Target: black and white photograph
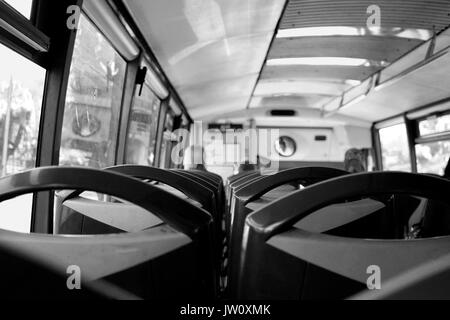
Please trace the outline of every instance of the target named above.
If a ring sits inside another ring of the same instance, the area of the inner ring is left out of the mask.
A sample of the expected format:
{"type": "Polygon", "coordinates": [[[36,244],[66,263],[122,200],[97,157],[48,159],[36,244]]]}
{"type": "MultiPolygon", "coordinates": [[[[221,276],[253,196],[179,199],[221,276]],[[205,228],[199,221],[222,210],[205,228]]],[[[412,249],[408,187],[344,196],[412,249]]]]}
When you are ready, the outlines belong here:
{"type": "Polygon", "coordinates": [[[164,312],[159,316],[150,312],[150,319],[274,319],[289,310],[295,313],[311,301],[374,300],[450,300],[450,0],[0,0],[0,300],[143,300],[164,312]]]}

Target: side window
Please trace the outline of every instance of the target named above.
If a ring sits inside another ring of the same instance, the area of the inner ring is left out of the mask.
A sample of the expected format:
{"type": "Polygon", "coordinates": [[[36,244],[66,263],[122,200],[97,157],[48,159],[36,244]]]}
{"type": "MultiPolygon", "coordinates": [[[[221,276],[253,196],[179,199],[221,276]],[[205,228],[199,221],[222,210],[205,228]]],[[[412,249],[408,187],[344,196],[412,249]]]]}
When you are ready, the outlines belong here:
{"type": "Polygon", "coordinates": [[[417,167],[419,173],[430,173],[440,175],[444,175],[444,170],[450,157],[450,139],[445,141],[440,141],[428,143],[418,144],[416,146],[417,167]]]}
{"type": "Polygon", "coordinates": [[[419,121],[419,129],[420,137],[426,141],[416,144],[416,155],[418,172],[423,173],[431,173],[440,175],[444,175],[444,171],[450,156],[450,141],[449,137],[450,131],[450,114],[432,117],[419,121]],[[429,137],[433,135],[442,134],[442,141],[434,141],[426,142],[429,137]]]}
{"type": "Polygon", "coordinates": [[[29,19],[30,19],[33,2],[33,0],[6,0],[4,1],[25,17],[29,19]]]}
{"type": "Polygon", "coordinates": [[[151,90],[149,86],[144,85],[141,95],[136,91],[131,111],[128,130],[127,143],[126,162],[130,164],[149,165],[154,165],[155,159],[155,151],[158,122],[158,118],[161,102],[151,90]]]}
{"type": "MultiPolygon", "coordinates": [[[[5,176],[36,167],[35,166],[39,127],[46,70],[30,61],[6,47],[0,44],[0,165],[0,175],[5,176]]],[[[32,193],[12,200],[0,203],[0,228],[21,232],[29,232],[31,221],[32,193]]]]}
{"type": "Polygon", "coordinates": [[[419,130],[420,136],[424,136],[446,132],[450,132],[450,114],[448,114],[441,116],[437,116],[431,117],[421,121],[419,121],[419,130]]]}
{"type": "Polygon", "coordinates": [[[60,165],[86,166],[97,168],[103,168],[114,164],[120,112],[126,67],[126,62],[116,51],[103,35],[83,14],[80,19],[79,29],[77,33],[69,80],[63,124],[60,155],[60,165]]]}
{"type": "Polygon", "coordinates": [[[380,129],[379,132],[381,147],[383,170],[390,171],[405,171],[410,172],[412,171],[409,151],[408,146],[408,141],[406,127],[404,123],[380,129]]]}

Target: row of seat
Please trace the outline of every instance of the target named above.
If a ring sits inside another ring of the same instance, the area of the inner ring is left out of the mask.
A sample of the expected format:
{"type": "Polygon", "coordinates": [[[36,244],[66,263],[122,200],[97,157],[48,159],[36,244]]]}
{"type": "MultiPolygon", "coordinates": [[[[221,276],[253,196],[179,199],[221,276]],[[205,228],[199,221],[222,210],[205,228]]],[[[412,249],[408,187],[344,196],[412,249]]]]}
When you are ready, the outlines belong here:
{"type": "Polygon", "coordinates": [[[229,205],[230,240],[230,260],[233,262],[229,268],[230,284],[230,293],[235,296],[238,283],[238,269],[240,265],[244,227],[247,216],[254,210],[280,198],[285,195],[298,189],[300,185],[305,186],[334,177],[340,176],[347,173],[337,169],[319,168],[297,168],[283,171],[267,175],[262,175],[257,172],[253,172],[239,177],[230,179],[228,185],[230,198],[229,205]]]}
{"type": "MultiPolygon", "coordinates": [[[[407,297],[412,291],[404,288],[408,273],[416,268],[421,271],[421,278],[407,288],[416,288],[448,276],[442,266],[447,260],[449,237],[403,240],[397,231],[404,226],[405,217],[396,213],[407,209],[413,198],[399,200],[391,194],[402,194],[438,200],[450,205],[445,196],[450,190],[450,182],[436,177],[402,173],[377,173],[350,175],[342,170],[323,168],[297,168],[266,175],[256,172],[248,172],[229,178],[225,186],[218,175],[202,171],[166,170],[156,168],[126,165],[100,170],[61,167],[41,168],[0,179],[0,202],[22,194],[57,189],[54,217],[54,235],[26,235],[5,231],[0,232],[0,260],[4,271],[12,275],[3,285],[11,296],[25,296],[84,298],[89,297],[164,299],[293,299],[346,298],[366,289],[368,266],[381,267],[383,280],[393,279],[384,294],[363,293],[354,298],[371,298],[407,297]],[[83,284],[87,290],[69,291],[66,284],[68,266],[78,266],[82,272],[83,284]],[[31,269],[36,263],[44,276],[37,278],[24,291],[17,279],[20,273],[31,269]],[[439,258],[444,261],[429,275],[422,265],[439,258]],[[42,287],[42,278],[53,284],[42,287]],[[87,190],[95,192],[94,196],[86,194],[87,190]]],[[[440,295],[448,292],[439,287],[440,295]]]]}
{"type": "MultiPolygon", "coordinates": [[[[189,171],[179,170],[168,170],[144,166],[125,165],[104,169],[107,171],[114,172],[137,178],[147,183],[151,183],[169,194],[174,194],[174,190],[180,191],[176,195],[183,198],[187,202],[195,202],[198,207],[207,212],[212,220],[210,234],[212,252],[204,252],[205,257],[211,256],[213,262],[206,274],[212,274],[210,281],[206,282],[202,277],[192,276],[205,268],[199,268],[192,256],[193,252],[185,249],[173,252],[151,262],[151,269],[157,270],[155,278],[159,285],[141,282],[143,289],[150,287],[153,293],[149,296],[141,293],[146,298],[166,298],[189,297],[212,298],[218,296],[220,278],[220,262],[223,257],[224,238],[225,234],[223,227],[224,197],[222,179],[218,176],[208,172],[196,170],[189,171]],[[197,282],[205,282],[199,286],[197,282]]],[[[71,201],[79,195],[81,191],[74,191],[65,194],[59,200],[63,207],[61,211],[66,216],[60,232],[64,234],[98,234],[119,232],[123,230],[111,230],[111,221],[105,224],[100,222],[98,217],[90,218],[85,212],[81,213],[67,208],[67,200],[71,201]]],[[[128,212],[121,215],[127,217],[128,222],[133,221],[128,212]]],[[[167,200],[163,198],[153,201],[162,201],[162,206],[167,200]]],[[[125,278],[121,282],[129,282],[129,279],[125,278]]],[[[109,212],[103,216],[110,216],[109,212]]],[[[134,205],[132,211],[137,208],[134,205]]],[[[84,199],[77,199],[78,202],[84,199]]]]}
{"type": "MultiPolygon", "coordinates": [[[[219,272],[222,242],[223,185],[220,177],[210,173],[169,170],[138,166],[121,166],[104,170],[56,167],[36,169],[2,179],[0,183],[1,201],[6,200],[24,193],[48,190],[64,190],[57,193],[55,209],[55,235],[25,235],[2,231],[0,237],[0,246],[11,252],[15,252],[55,271],[60,275],[64,275],[68,266],[79,266],[87,285],[108,284],[107,295],[114,291],[110,287],[118,288],[132,297],[151,299],[188,298],[211,299],[218,297],[219,272]],[[100,200],[84,193],[87,190],[114,197],[100,200]],[[175,192],[170,187],[180,191],[175,192]]],[[[67,293],[66,281],[61,281],[58,286],[47,286],[53,290],[48,295],[57,296],[53,291],[67,293]]],[[[17,287],[15,294],[24,295],[24,291],[17,287]]]]}
{"type": "MultiPolygon", "coordinates": [[[[240,299],[330,299],[345,298],[367,289],[368,271],[372,265],[382,270],[383,281],[399,277],[409,270],[448,254],[449,237],[405,240],[398,231],[404,228],[406,220],[411,214],[411,206],[416,210],[420,209],[420,202],[414,196],[450,204],[445,197],[450,191],[450,182],[440,178],[415,174],[384,172],[349,175],[341,171],[322,168],[300,168],[278,173],[272,176],[255,178],[255,173],[229,180],[230,210],[233,222],[232,267],[230,272],[231,294],[240,299]],[[283,184],[295,182],[293,187],[278,188],[283,184]]],[[[379,294],[372,297],[394,297],[395,294],[379,294]]],[[[440,289],[447,294],[449,289],[440,289]]],[[[371,297],[366,294],[358,297],[371,297]]]]}

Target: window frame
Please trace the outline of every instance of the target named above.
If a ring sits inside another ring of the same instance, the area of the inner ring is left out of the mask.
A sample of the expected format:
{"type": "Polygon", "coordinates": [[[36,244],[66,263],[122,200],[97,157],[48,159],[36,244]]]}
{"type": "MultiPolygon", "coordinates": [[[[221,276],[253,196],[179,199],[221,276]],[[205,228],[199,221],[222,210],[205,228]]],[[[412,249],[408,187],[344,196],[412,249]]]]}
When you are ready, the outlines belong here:
{"type": "MultiPolygon", "coordinates": [[[[121,129],[124,134],[123,134],[121,139],[122,143],[121,148],[123,148],[118,154],[118,160],[120,160],[119,164],[127,164],[127,155],[126,155],[128,139],[128,133],[131,125],[130,120],[131,115],[133,110],[133,106],[136,95],[136,92],[140,89],[134,80],[133,85],[130,102],[127,106],[127,110],[123,111],[124,117],[121,129]]],[[[143,85],[152,92],[159,101],[159,105],[156,117],[157,121],[156,133],[155,138],[155,148],[154,152],[155,156],[152,166],[156,167],[159,164],[156,156],[158,152],[158,140],[160,136],[159,132],[161,129],[161,125],[160,118],[163,111],[163,104],[166,99],[162,99],[155,93],[151,87],[147,82],[147,76],[143,85]]],[[[131,79],[135,79],[139,69],[146,66],[148,70],[150,70],[149,66],[150,64],[143,54],[139,59],[136,59],[133,64],[136,69],[134,75],[131,79]]]]}
{"type": "MultiPolygon", "coordinates": [[[[412,147],[416,153],[416,147],[419,145],[441,142],[446,141],[450,141],[450,130],[445,131],[441,132],[423,135],[420,134],[420,130],[419,125],[420,122],[434,116],[439,117],[450,115],[450,111],[446,111],[442,112],[432,112],[424,116],[420,117],[416,119],[410,120],[412,122],[411,126],[416,130],[414,138],[412,142],[412,147]]],[[[418,160],[416,157],[416,167],[418,167],[418,160]]],[[[445,166],[447,163],[442,164],[445,166]]]]}
{"type": "MultiPolygon", "coordinates": [[[[129,113],[128,109],[130,109],[132,100],[130,101],[130,95],[132,99],[136,85],[135,81],[137,72],[134,65],[139,61],[141,54],[140,54],[133,60],[129,61],[117,48],[97,24],[91,18],[81,5],[81,14],[104,38],[113,49],[126,63],[125,69],[124,80],[120,105],[120,110],[118,120],[118,129],[116,133],[115,140],[116,141],[112,165],[124,164],[124,160],[126,149],[121,149],[124,148],[121,133],[124,125],[124,121],[128,121],[129,113]],[[123,109],[127,109],[125,113],[123,109]]],[[[66,105],[65,102],[62,111],[63,116],[62,119],[60,135],[59,139],[61,140],[62,136],[62,130],[64,119],[64,113],[66,105]]],[[[67,76],[67,83],[70,76],[70,67],[73,58],[74,44],[71,54],[71,59],[67,76]]],[[[59,150],[57,155],[58,159],[55,165],[59,165],[59,160],[61,148],[59,144],[59,150]]],[[[76,34],[75,39],[76,41],[76,34]]]]}
{"type": "MultiPolygon", "coordinates": [[[[59,149],[58,138],[58,117],[61,104],[65,99],[65,91],[68,69],[73,48],[74,32],[66,28],[58,28],[62,24],[66,25],[67,7],[71,5],[82,5],[82,0],[61,0],[56,2],[49,0],[33,0],[32,11],[29,20],[4,1],[0,1],[1,18],[11,27],[9,32],[2,28],[0,30],[0,42],[5,46],[40,66],[46,70],[46,78],[44,86],[36,154],[35,167],[54,165],[55,151],[59,149]],[[37,44],[43,47],[39,49],[32,44],[37,44]]],[[[33,194],[30,232],[49,233],[53,228],[52,217],[49,213],[53,207],[53,192],[43,192],[33,194]]]]}
{"type": "Polygon", "coordinates": [[[437,117],[437,118],[446,116],[450,116],[450,111],[446,111],[442,112],[439,112],[431,113],[425,116],[418,118],[414,120],[417,127],[417,134],[415,140],[415,144],[420,144],[450,140],[450,129],[446,131],[422,135],[420,133],[420,122],[424,121],[431,117],[437,117]]]}
{"type": "MultiPolygon", "coordinates": [[[[70,30],[66,28],[67,8],[72,5],[82,6],[83,0],[60,0],[56,2],[51,0],[34,0],[33,6],[32,19],[36,27],[46,34],[51,40],[50,50],[43,57],[47,71],[47,75],[44,94],[44,99],[41,114],[36,163],[36,167],[58,165],[62,126],[69,74],[76,35],[76,30],[70,30]]],[[[54,192],[42,192],[34,194],[31,232],[42,233],[52,233],[53,229],[54,192]]]]}
{"type": "MultiPolygon", "coordinates": [[[[83,8],[83,0],[34,0],[29,20],[4,1],[0,0],[0,10],[3,17],[10,21],[15,30],[19,30],[19,34],[8,32],[0,27],[0,43],[42,67],[47,71],[44,88],[37,146],[35,167],[59,165],[59,158],[64,110],[70,69],[77,30],[70,30],[65,26],[68,18],[67,8],[73,5],[83,8]],[[38,50],[33,46],[33,42],[43,45],[44,50],[38,50]],[[23,34],[30,39],[24,41],[23,34]]],[[[146,59],[156,74],[167,88],[169,93],[168,97],[162,101],[159,112],[155,158],[155,166],[158,165],[162,134],[161,120],[164,121],[169,99],[174,98],[180,106],[185,117],[192,123],[191,119],[184,105],[156,59],[150,47],[143,37],[122,1],[109,0],[108,4],[119,19],[121,24],[129,28],[132,37],[140,50],[140,55],[131,61],[125,59],[127,66],[120,110],[115,159],[115,164],[123,164],[125,160],[125,148],[132,100],[136,89],[136,76],[141,60],[146,59]]],[[[33,195],[32,218],[30,232],[45,233],[53,233],[53,212],[54,192],[41,192],[33,195]]],[[[123,57],[120,51],[112,44],[119,54],[123,57]]],[[[102,29],[94,23],[103,35],[102,29]]],[[[109,38],[105,36],[107,40],[111,42],[109,38]]]]}
{"type": "Polygon", "coordinates": [[[46,58],[50,50],[50,36],[41,30],[38,26],[38,18],[39,2],[44,0],[33,0],[30,20],[25,17],[9,4],[2,0],[0,0],[0,19],[5,21],[1,24],[8,25],[9,30],[0,27],[0,42],[14,51],[32,61],[47,70],[49,64],[46,58]]]}
{"type": "Polygon", "coordinates": [[[162,103],[167,100],[174,99],[179,106],[182,112],[188,120],[189,124],[193,124],[193,120],[190,116],[182,100],[178,94],[175,90],[167,75],[161,67],[158,60],[154,54],[152,49],[135,22],[127,7],[122,0],[110,0],[110,4],[115,10],[119,12],[121,20],[125,21],[128,26],[135,36],[136,40],[142,48],[142,53],[146,60],[154,70],[158,77],[162,78],[162,81],[167,87],[169,95],[164,99],[162,99],[162,103]]]}
{"type": "Polygon", "coordinates": [[[373,123],[372,130],[372,136],[373,144],[376,156],[376,164],[377,170],[384,170],[382,160],[381,142],[379,132],[379,130],[390,126],[401,119],[405,124],[407,132],[408,142],[408,146],[411,162],[412,173],[418,173],[418,162],[416,151],[416,145],[450,140],[450,130],[432,134],[424,135],[420,136],[419,122],[425,120],[430,117],[450,115],[450,111],[444,108],[450,103],[450,96],[449,98],[438,101],[403,113],[399,115],[395,116],[373,123]]]}
{"type": "MultiPolygon", "coordinates": [[[[169,106],[170,99],[174,99],[179,106],[188,123],[187,125],[188,129],[193,122],[183,102],[171,83],[163,69],[161,67],[149,44],[146,40],[133,18],[128,9],[122,0],[110,0],[109,3],[124,24],[125,23],[134,36],[136,41],[141,49],[141,58],[145,60],[149,65],[150,69],[152,69],[166,87],[168,91],[168,95],[165,99],[161,98],[161,104],[159,114],[157,133],[154,167],[160,167],[160,155],[164,125],[165,114],[169,106]]],[[[124,145],[122,145],[121,154],[118,155],[118,159],[123,162],[125,161],[125,150],[124,145]]],[[[128,127],[128,117],[130,116],[130,112],[124,113],[124,121],[128,127]]]]}
{"type": "Polygon", "coordinates": [[[128,63],[125,77],[124,94],[123,92],[122,102],[121,113],[119,117],[119,129],[117,133],[116,155],[116,159],[115,164],[118,165],[122,164],[126,164],[126,155],[127,139],[127,135],[129,128],[129,120],[131,115],[135,92],[136,92],[136,82],[135,80],[139,70],[140,66],[140,57],[128,63]]]}
{"type": "Polygon", "coordinates": [[[411,172],[416,173],[418,167],[412,164],[416,162],[415,150],[412,150],[410,142],[412,138],[410,130],[410,124],[408,120],[404,115],[402,116],[393,117],[383,121],[374,124],[372,129],[373,139],[375,143],[374,145],[375,153],[376,153],[375,160],[377,169],[382,171],[386,170],[383,163],[382,143],[381,140],[380,131],[387,128],[402,124],[405,126],[407,142],[408,144],[408,154],[410,161],[411,172]]]}

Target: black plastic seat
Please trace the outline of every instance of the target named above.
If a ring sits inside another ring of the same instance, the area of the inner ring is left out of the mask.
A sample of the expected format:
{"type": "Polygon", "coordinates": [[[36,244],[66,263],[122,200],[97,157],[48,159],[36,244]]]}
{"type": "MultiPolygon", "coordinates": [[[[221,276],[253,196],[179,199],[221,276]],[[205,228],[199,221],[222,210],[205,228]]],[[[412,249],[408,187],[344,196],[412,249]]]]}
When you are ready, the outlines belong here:
{"type": "Polygon", "coordinates": [[[228,184],[226,192],[227,204],[228,208],[232,208],[233,197],[237,189],[251,182],[261,178],[261,176],[260,172],[253,172],[248,174],[247,174],[240,177],[232,182],[228,184]]]}
{"type": "Polygon", "coordinates": [[[192,170],[188,171],[191,172],[198,174],[199,176],[208,177],[210,181],[211,181],[216,185],[217,189],[217,194],[218,208],[220,212],[223,212],[225,207],[225,192],[223,178],[218,175],[217,174],[206,171],[192,170]]]}
{"type": "Polygon", "coordinates": [[[191,178],[204,186],[210,189],[215,195],[215,202],[217,211],[222,212],[222,208],[221,204],[222,194],[221,195],[222,190],[221,186],[223,186],[221,181],[214,178],[210,175],[205,173],[204,171],[194,170],[183,170],[175,169],[171,171],[179,175],[191,178]]]}
{"type": "MultiPolygon", "coordinates": [[[[215,223],[220,224],[221,212],[218,212],[216,205],[215,195],[212,190],[186,176],[177,174],[173,171],[146,166],[130,165],[121,165],[104,169],[104,170],[120,173],[144,180],[159,182],[178,190],[189,197],[188,198],[196,201],[201,204],[202,208],[211,213],[214,219],[215,223]]],[[[71,233],[76,232],[77,234],[104,233],[108,230],[102,230],[98,227],[93,230],[72,230],[69,228],[63,228],[62,232],[67,231],[71,233]]],[[[61,194],[61,201],[63,202],[80,194],[80,192],[72,191],[61,194]]],[[[86,223],[83,223],[85,228],[86,223]]]]}
{"type": "Polygon", "coordinates": [[[259,199],[264,195],[274,190],[278,191],[263,203],[265,205],[272,201],[282,197],[291,192],[295,191],[294,186],[284,186],[290,183],[306,186],[332,178],[348,174],[347,172],[337,169],[317,167],[310,167],[306,168],[297,168],[281,171],[275,174],[269,175],[258,176],[249,179],[240,186],[234,191],[232,205],[230,209],[231,230],[230,255],[231,263],[230,274],[231,292],[236,292],[237,288],[237,274],[240,261],[245,220],[252,211],[247,205],[251,202],[259,199]]]}
{"type": "MultiPolygon", "coordinates": [[[[182,170],[174,169],[173,172],[181,176],[184,176],[194,180],[210,189],[214,194],[216,209],[219,215],[217,220],[218,222],[217,232],[216,232],[218,241],[217,252],[219,274],[223,275],[222,261],[228,255],[226,244],[229,242],[228,237],[229,231],[227,228],[224,190],[223,181],[221,177],[215,174],[206,171],[198,170],[182,170]]],[[[223,292],[225,284],[219,279],[219,290],[223,292]]],[[[223,276],[220,277],[222,280],[223,276]]]]}
{"type": "MultiPolygon", "coordinates": [[[[0,248],[13,252],[25,260],[48,269],[51,272],[67,277],[66,268],[71,265],[79,266],[82,272],[82,280],[88,285],[94,282],[105,281],[132,294],[129,295],[152,299],[185,298],[214,298],[216,294],[216,285],[213,240],[213,220],[208,212],[178,197],[147,183],[121,174],[100,170],[66,167],[50,167],[36,169],[0,179],[0,202],[28,193],[52,190],[88,190],[110,195],[132,203],[158,217],[163,223],[152,228],[138,232],[107,235],[85,236],[77,236],[22,234],[6,231],[0,231],[0,248]]],[[[65,281],[57,284],[48,284],[48,290],[58,287],[62,290],[67,290],[65,281]]],[[[44,298],[54,296],[53,292],[42,289],[39,297],[44,298]]],[[[5,281],[12,286],[23,282],[8,276],[5,281]]],[[[29,295],[28,287],[22,288],[17,287],[17,296],[22,292],[29,295]]],[[[6,274],[13,265],[2,264],[1,270],[6,274]]],[[[34,281],[32,276],[28,281],[34,281]]]]}
{"type": "MultiPolygon", "coordinates": [[[[34,300],[39,299],[60,300],[86,300],[101,299],[136,300],[140,298],[105,281],[99,280],[90,283],[88,282],[82,282],[82,290],[68,290],[66,283],[68,275],[61,272],[61,270],[55,270],[47,265],[45,261],[39,261],[19,252],[15,252],[5,244],[0,243],[0,263],[2,272],[8,275],[6,281],[2,281],[0,297],[6,300],[34,300]]],[[[23,241],[25,235],[9,233],[5,231],[0,231],[3,237],[9,237],[9,240],[23,241]]],[[[30,242],[38,239],[30,237],[25,241],[30,242]]]]}
{"type": "Polygon", "coordinates": [[[219,185],[223,185],[223,180],[221,176],[212,172],[208,171],[193,169],[192,169],[188,171],[194,172],[200,175],[207,177],[212,180],[216,182],[215,183],[219,185]]]}
{"type": "Polygon", "coordinates": [[[450,254],[442,257],[414,268],[384,283],[381,290],[366,290],[348,299],[352,300],[450,300],[450,267],[450,254]]]}
{"type": "MultiPolygon", "coordinates": [[[[204,181],[197,172],[192,172],[186,173],[179,170],[169,170],[146,166],[128,165],[123,165],[104,169],[110,171],[124,174],[148,181],[159,182],[178,190],[189,197],[202,205],[202,208],[211,213],[214,221],[215,230],[214,235],[216,257],[217,265],[216,270],[218,282],[219,276],[220,264],[224,233],[222,229],[223,208],[219,206],[217,198],[218,196],[216,188],[212,185],[211,181],[204,181]]],[[[73,225],[80,225],[84,228],[74,233],[77,234],[98,234],[107,233],[110,229],[110,227],[89,218],[84,215],[69,210],[65,215],[72,214],[71,219],[65,219],[65,228],[60,229],[62,233],[68,233],[67,228],[73,235],[73,225]],[[71,223],[69,229],[67,226],[68,222],[71,223]],[[82,221],[81,225],[78,220],[82,221]]],[[[61,204],[77,195],[79,192],[71,192],[66,195],[61,204]]],[[[215,179],[216,183],[220,181],[215,179]]]]}
{"type": "Polygon", "coordinates": [[[228,185],[231,184],[237,180],[241,179],[241,178],[251,174],[257,173],[257,170],[253,170],[255,171],[247,171],[241,172],[237,174],[231,176],[227,178],[227,183],[228,185]]]}
{"type": "Polygon", "coordinates": [[[367,288],[368,270],[369,266],[376,266],[380,268],[383,281],[388,281],[412,269],[449,253],[450,236],[436,238],[407,240],[392,240],[351,238],[306,231],[293,226],[320,208],[343,200],[389,194],[413,195],[449,204],[450,181],[444,179],[415,174],[392,172],[379,172],[350,175],[329,180],[292,193],[268,205],[253,213],[247,218],[242,246],[243,259],[239,272],[238,298],[249,299],[328,299],[345,298],[367,288]]]}
{"type": "Polygon", "coordinates": [[[216,220],[218,224],[218,229],[219,231],[218,236],[219,240],[225,236],[225,230],[223,225],[224,213],[224,205],[223,184],[221,179],[212,178],[210,175],[206,175],[203,171],[193,170],[170,170],[180,176],[186,177],[209,189],[214,194],[213,203],[214,201],[216,216],[217,216],[216,220]]]}

